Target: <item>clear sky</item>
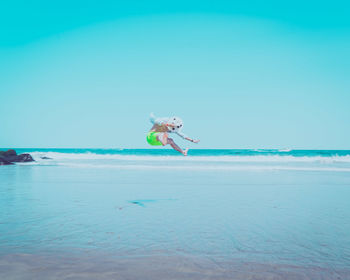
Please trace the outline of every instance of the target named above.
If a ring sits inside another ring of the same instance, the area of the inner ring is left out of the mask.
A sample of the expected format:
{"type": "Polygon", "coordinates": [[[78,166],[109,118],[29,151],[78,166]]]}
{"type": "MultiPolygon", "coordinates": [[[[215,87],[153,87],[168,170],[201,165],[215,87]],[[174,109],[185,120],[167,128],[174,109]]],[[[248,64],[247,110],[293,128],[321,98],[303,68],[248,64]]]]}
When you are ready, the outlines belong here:
{"type": "MultiPolygon", "coordinates": [[[[150,126],[148,113],[153,112],[158,116],[179,115],[184,121],[184,133],[201,140],[200,144],[185,145],[194,148],[280,148],[313,149],[350,149],[350,5],[348,1],[180,1],[62,1],[2,1],[0,5],[0,147],[39,147],[148,148],[144,137],[150,126]]],[[[181,147],[185,144],[175,136],[181,147]]]]}

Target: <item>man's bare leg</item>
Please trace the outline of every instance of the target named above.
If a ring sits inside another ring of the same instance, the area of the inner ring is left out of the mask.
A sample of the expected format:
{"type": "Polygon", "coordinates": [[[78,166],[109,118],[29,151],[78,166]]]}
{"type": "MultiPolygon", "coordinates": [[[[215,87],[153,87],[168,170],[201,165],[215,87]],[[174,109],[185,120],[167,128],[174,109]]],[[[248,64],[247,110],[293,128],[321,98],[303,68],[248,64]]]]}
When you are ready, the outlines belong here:
{"type": "Polygon", "coordinates": [[[161,142],[163,146],[164,146],[168,144],[168,135],[167,133],[163,133],[157,136],[157,140],[161,142]]]}
{"type": "Polygon", "coordinates": [[[167,138],[167,144],[170,144],[172,148],[181,153],[185,156],[187,156],[188,150],[188,148],[183,150],[176,144],[172,138],[167,138]]]}

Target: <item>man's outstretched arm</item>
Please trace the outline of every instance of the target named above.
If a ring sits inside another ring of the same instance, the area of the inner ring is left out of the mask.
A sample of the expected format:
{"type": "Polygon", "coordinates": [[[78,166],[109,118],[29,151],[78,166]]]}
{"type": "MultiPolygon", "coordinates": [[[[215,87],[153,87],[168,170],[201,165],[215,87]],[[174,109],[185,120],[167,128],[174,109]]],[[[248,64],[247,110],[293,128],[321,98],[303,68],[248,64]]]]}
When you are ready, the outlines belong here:
{"type": "Polygon", "coordinates": [[[194,143],[197,143],[201,140],[196,140],[191,138],[180,132],[176,132],[178,135],[184,139],[194,143]]]}

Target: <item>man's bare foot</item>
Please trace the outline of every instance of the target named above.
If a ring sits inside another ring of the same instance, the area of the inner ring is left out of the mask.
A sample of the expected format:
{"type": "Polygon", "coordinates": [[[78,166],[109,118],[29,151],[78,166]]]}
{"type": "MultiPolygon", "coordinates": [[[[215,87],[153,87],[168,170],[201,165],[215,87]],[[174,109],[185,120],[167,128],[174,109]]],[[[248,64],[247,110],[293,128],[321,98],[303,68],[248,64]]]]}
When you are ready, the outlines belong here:
{"type": "Polygon", "coordinates": [[[184,156],[188,156],[187,155],[189,148],[185,148],[187,149],[184,149],[182,153],[183,153],[184,156]]]}

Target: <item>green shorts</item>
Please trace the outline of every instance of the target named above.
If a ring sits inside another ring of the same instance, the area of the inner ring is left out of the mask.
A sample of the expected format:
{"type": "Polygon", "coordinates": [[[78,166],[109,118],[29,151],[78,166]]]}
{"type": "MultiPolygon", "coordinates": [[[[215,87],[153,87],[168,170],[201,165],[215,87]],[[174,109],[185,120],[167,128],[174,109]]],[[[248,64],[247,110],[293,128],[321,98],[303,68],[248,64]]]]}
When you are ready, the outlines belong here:
{"type": "Polygon", "coordinates": [[[158,146],[163,144],[157,139],[157,135],[161,133],[159,132],[152,131],[147,134],[147,141],[150,145],[157,146],[158,146]]]}

